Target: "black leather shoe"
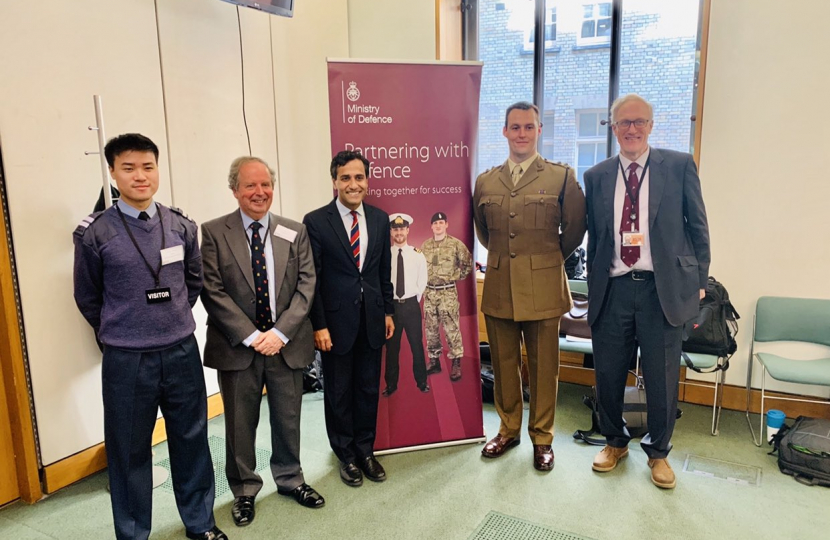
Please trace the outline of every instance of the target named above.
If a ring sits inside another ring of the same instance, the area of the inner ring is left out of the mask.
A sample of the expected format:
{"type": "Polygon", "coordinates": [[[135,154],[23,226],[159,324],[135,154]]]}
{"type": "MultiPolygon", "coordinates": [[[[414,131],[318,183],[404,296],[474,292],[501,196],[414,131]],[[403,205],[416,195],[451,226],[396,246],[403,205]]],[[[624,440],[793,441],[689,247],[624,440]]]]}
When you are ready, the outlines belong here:
{"type": "Polygon", "coordinates": [[[342,481],[347,485],[353,487],[360,487],[363,483],[363,475],[358,467],[353,463],[340,463],[340,476],[342,481]]]}
{"type": "Polygon", "coordinates": [[[358,461],[359,466],[367,478],[375,482],[382,482],[386,480],[386,474],[384,469],[374,456],[370,456],[358,461]]]}
{"type": "Polygon", "coordinates": [[[294,497],[297,502],[301,505],[308,508],[321,508],[325,503],[324,498],[310,486],[304,483],[294,489],[289,491],[278,490],[278,493],[281,495],[294,497]]]}
{"type": "Polygon", "coordinates": [[[430,389],[429,385],[425,383],[426,384],[420,385],[418,385],[419,390],[423,393],[427,393],[431,390],[430,389]]]}
{"type": "Polygon", "coordinates": [[[396,387],[391,387],[387,386],[383,391],[382,394],[384,397],[388,397],[395,393],[397,389],[396,387]]]}
{"type": "Polygon", "coordinates": [[[241,496],[235,498],[232,507],[232,517],[235,525],[241,527],[246,526],[253,522],[255,515],[255,497],[251,496],[241,496]]]}
{"type": "Polygon", "coordinates": [[[206,532],[200,533],[193,533],[186,531],[187,538],[194,540],[228,540],[228,537],[218,527],[214,526],[213,528],[206,532]]]}

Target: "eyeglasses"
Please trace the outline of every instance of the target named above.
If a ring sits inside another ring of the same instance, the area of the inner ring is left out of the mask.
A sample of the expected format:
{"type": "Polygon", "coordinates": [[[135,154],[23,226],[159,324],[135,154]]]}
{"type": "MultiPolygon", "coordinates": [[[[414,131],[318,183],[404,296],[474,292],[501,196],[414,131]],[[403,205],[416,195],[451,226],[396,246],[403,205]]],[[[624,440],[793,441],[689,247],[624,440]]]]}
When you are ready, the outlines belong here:
{"type": "Polygon", "coordinates": [[[646,126],[651,120],[643,119],[637,119],[635,120],[621,120],[613,123],[612,125],[616,126],[623,129],[627,129],[633,124],[637,128],[642,128],[646,126]]]}

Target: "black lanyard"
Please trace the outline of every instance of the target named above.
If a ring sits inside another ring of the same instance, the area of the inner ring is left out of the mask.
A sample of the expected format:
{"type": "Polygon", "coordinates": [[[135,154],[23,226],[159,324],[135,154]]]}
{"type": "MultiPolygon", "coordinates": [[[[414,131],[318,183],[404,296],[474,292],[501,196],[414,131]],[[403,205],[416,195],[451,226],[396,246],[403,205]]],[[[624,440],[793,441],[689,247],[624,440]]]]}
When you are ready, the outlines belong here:
{"type": "MultiPolygon", "coordinates": [[[[622,173],[626,192],[631,204],[632,209],[638,208],[638,201],[640,194],[640,190],[650,163],[650,152],[642,171],[642,172],[639,178],[637,186],[636,195],[633,194],[625,175],[625,170],[622,165],[621,160],[618,156],[619,167],[622,173]]],[[[637,211],[633,211],[630,215],[630,221],[634,222],[637,217],[637,211]]]]}
{"type": "MultiPolygon", "coordinates": [[[[162,267],[162,261],[160,257],[158,269],[154,270],[145,257],[128,225],[124,216],[117,203],[116,205],[116,209],[127,232],[132,242],[154,279],[156,288],[160,286],[160,271],[162,267]]],[[[161,249],[164,250],[166,245],[162,214],[157,204],[156,205],[157,212],[160,222],[160,227],[162,236],[161,241],[161,249]]]]}

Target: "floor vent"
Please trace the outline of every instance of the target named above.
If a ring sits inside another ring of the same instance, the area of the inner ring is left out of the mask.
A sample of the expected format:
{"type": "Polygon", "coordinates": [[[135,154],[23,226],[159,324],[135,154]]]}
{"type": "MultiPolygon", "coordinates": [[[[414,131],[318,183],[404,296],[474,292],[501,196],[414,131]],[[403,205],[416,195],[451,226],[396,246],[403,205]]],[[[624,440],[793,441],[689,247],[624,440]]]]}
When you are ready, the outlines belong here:
{"type": "Polygon", "coordinates": [[[590,538],[560,531],[517,518],[496,512],[489,512],[473,534],[469,538],[469,540],[591,540],[590,538]]]}
{"type": "MultiPolygon", "coordinates": [[[[225,473],[225,438],[216,436],[209,436],[208,439],[215,477],[215,497],[218,498],[230,491],[225,473]]],[[[256,471],[260,472],[268,468],[270,457],[270,453],[257,447],[256,452],[257,464],[256,471]]],[[[168,476],[167,480],[159,487],[173,494],[172,476],[168,476]]],[[[170,458],[166,458],[154,464],[160,466],[170,471],[170,458]]]]}
{"type": "Polygon", "coordinates": [[[708,478],[715,478],[723,480],[739,485],[760,487],[761,483],[762,472],[761,468],[751,466],[688,454],[683,468],[683,472],[689,473],[708,478]]]}

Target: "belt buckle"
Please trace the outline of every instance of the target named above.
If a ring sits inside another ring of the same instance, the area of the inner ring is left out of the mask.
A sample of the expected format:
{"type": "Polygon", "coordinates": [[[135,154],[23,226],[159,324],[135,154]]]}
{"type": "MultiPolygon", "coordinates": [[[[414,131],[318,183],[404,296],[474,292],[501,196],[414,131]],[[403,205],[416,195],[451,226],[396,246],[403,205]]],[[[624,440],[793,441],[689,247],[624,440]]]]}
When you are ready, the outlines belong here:
{"type": "Polygon", "coordinates": [[[632,280],[637,281],[644,281],[646,280],[642,273],[637,271],[632,271],[631,276],[632,276],[632,280]]]}

